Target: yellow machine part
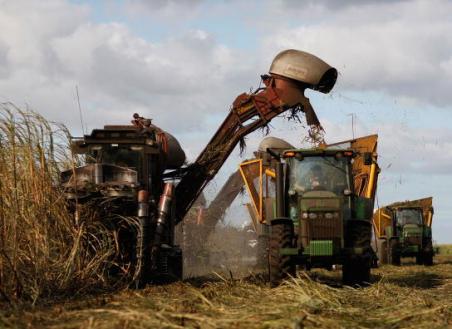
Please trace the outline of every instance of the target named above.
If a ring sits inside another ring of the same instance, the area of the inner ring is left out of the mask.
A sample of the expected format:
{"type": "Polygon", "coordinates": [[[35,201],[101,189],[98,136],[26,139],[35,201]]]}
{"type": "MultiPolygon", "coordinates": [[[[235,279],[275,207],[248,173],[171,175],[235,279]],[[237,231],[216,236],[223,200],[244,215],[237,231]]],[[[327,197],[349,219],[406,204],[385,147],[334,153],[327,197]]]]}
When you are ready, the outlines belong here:
{"type": "Polygon", "coordinates": [[[268,186],[275,183],[272,181],[276,176],[275,172],[263,163],[262,159],[253,159],[242,163],[238,166],[245,186],[251,201],[247,206],[251,216],[254,226],[265,223],[273,218],[273,205],[272,188],[268,186]]]}
{"type": "Polygon", "coordinates": [[[326,146],[327,148],[337,146],[341,146],[352,149],[360,155],[366,153],[370,153],[372,157],[372,163],[370,166],[364,164],[364,156],[358,156],[354,159],[353,166],[353,173],[355,190],[359,196],[369,198],[374,200],[377,186],[378,175],[380,170],[377,163],[377,147],[378,135],[371,135],[327,145],[326,146]]]}
{"type": "MultiPolygon", "coordinates": [[[[256,159],[243,162],[239,165],[240,173],[242,177],[244,184],[249,195],[251,200],[251,204],[255,215],[252,222],[256,219],[261,223],[265,222],[263,207],[263,163],[262,159],[256,159]],[[254,180],[259,177],[257,187],[254,180]]],[[[258,223],[252,223],[255,225],[258,223]]]]}
{"type": "MultiPolygon", "coordinates": [[[[359,156],[354,159],[353,166],[353,173],[355,190],[359,196],[368,198],[375,202],[378,177],[380,170],[377,161],[378,153],[377,155],[378,135],[375,134],[354,139],[347,141],[352,149],[362,155],[366,153],[370,153],[372,158],[372,163],[370,166],[364,164],[364,156],[359,156]]],[[[373,225],[375,234],[379,237],[383,236],[385,233],[385,227],[391,224],[391,214],[386,211],[379,211],[373,217],[373,225]]]]}
{"type": "Polygon", "coordinates": [[[391,225],[392,219],[392,213],[386,208],[379,208],[373,215],[373,224],[375,233],[378,239],[379,238],[386,236],[385,232],[385,228],[391,225]]]}

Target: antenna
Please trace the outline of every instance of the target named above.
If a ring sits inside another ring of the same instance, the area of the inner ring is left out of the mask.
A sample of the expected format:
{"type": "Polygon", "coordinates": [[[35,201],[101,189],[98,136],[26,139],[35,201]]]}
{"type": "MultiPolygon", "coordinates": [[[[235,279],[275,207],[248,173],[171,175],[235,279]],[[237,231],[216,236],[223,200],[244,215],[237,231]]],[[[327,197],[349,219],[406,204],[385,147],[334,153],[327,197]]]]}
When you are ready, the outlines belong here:
{"type": "Polygon", "coordinates": [[[77,100],[79,112],[81,126],[83,135],[85,134],[84,123],[80,101],[78,87],[77,85],[75,86],[76,92],[77,100]]]}
{"type": "Polygon", "coordinates": [[[351,116],[352,130],[352,139],[355,139],[354,123],[354,119],[356,114],[355,113],[351,113],[347,115],[350,116],[351,116]]]}

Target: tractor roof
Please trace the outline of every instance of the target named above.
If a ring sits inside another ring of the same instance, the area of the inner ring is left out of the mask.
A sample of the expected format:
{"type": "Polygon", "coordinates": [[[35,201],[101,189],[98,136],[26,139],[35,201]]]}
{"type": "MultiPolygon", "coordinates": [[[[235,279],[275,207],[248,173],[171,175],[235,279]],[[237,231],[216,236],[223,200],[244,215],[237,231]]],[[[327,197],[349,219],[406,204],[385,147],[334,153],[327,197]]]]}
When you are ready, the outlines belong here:
{"type": "Polygon", "coordinates": [[[325,148],[319,147],[321,148],[307,149],[289,149],[284,151],[283,153],[283,157],[291,157],[297,155],[295,154],[299,154],[305,157],[314,156],[336,156],[339,152],[342,156],[346,156],[351,157],[355,156],[355,152],[351,149],[333,149],[325,148]]]}

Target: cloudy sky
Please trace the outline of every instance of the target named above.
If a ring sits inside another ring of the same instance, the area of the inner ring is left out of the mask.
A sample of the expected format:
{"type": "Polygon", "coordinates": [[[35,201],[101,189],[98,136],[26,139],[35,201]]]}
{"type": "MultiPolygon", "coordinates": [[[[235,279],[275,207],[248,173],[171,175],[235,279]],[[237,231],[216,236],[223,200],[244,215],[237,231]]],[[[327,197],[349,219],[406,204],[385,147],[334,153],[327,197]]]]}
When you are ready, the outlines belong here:
{"type": "MultiPolygon", "coordinates": [[[[32,108],[52,120],[63,122],[78,136],[82,132],[74,88],[78,87],[86,130],[108,123],[126,123],[134,112],[153,118],[155,123],[174,134],[184,147],[190,160],[194,159],[221,122],[236,96],[257,86],[260,74],[266,73],[274,56],[283,49],[294,48],[314,53],[338,69],[340,73],[335,89],[328,95],[307,93],[326,131],[326,141],[332,142],[360,135],[378,133],[381,172],[377,202],[380,206],[394,201],[434,195],[434,239],[440,242],[452,242],[452,20],[452,1],[442,0],[415,1],[327,0],[224,1],[182,0],[68,1],[58,0],[26,1],[18,0],[0,0],[0,102],[10,101],[22,107],[32,108]]],[[[288,139],[292,144],[299,145],[306,131],[299,125],[275,119],[271,134],[288,139]]],[[[218,177],[207,190],[212,196],[242,159],[236,151],[222,169],[218,177]]],[[[257,132],[249,137],[246,157],[250,155],[263,135],[257,132]]],[[[228,215],[228,219],[237,222],[238,207],[243,200],[238,200],[228,215]]]]}

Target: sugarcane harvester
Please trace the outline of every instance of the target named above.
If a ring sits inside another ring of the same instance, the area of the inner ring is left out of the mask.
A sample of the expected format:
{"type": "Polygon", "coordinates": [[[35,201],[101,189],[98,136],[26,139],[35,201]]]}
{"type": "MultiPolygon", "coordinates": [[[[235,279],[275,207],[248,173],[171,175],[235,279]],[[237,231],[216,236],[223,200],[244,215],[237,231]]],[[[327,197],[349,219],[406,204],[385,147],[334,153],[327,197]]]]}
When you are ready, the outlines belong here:
{"type": "Polygon", "coordinates": [[[249,208],[255,230],[259,236],[258,258],[263,264],[267,263],[270,281],[274,286],[289,275],[294,275],[297,265],[309,270],[314,267],[330,268],[336,264],[341,264],[344,284],[361,285],[369,282],[370,271],[375,255],[371,247],[373,207],[379,169],[377,162],[377,135],[371,135],[355,139],[308,149],[296,148],[283,140],[273,137],[268,137],[262,141],[254,159],[243,162],[239,168],[251,200],[249,208]]]}
{"type": "Polygon", "coordinates": [[[338,71],[314,55],[299,50],[286,50],[278,54],[273,61],[269,73],[261,76],[264,86],[249,94],[245,92],[236,98],[229,113],[206,147],[192,164],[183,167],[185,155],[174,137],[152,124],[151,120],[135,115],[131,126],[106,126],[102,129],[94,129],[91,134],[73,142],[73,149],[78,153],[85,154],[90,161],[85,165],[62,172],[62,184],[68,199],[72,201],[75,217],[80,217],[80,204],[92,204],[106,216],[115,211],[122,218],[133,218],[135,230],[126,230],[122,243],[116,243],[134,264],[134,281],[140,286],[167,276],[177,279],[182,277],[182,252],[174,242],[174,228],[185,216],[208,182],[212,180],[238,143],[247,135],[259,128],[264,127],[275,117],[290,110],[292,116],[304,111],[308,126],[315,130],[321,129],[319,121],[304,91],[308,88],[327,93],[334,87],[338,71]]]}

